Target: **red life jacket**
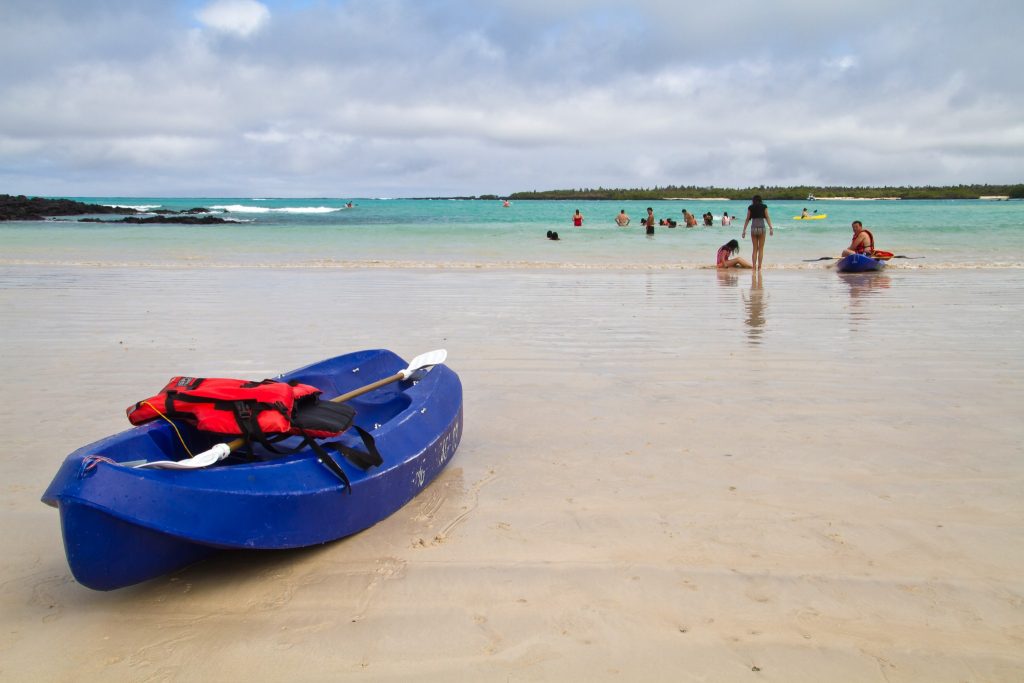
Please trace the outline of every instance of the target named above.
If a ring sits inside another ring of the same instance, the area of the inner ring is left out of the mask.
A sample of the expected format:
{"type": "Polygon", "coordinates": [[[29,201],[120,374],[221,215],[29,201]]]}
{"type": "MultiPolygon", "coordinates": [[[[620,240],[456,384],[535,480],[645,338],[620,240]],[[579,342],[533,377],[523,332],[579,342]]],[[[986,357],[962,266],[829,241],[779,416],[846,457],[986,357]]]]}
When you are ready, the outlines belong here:
{"type": "Polygon", "coordinates": [[[325,449],[337,451],[354,464],[363,469],[382,464],[382,459],[370,434],[353,423],[356,411],[347,404],[319,400],[320,390],[310,385],[272,380],[255,381],[221,378],[199,378],[178,376],[172,378],[158,394],[128,407],[126,413],[131,424],[139,425],[162,416],[187,422],[199,430],[226,436],[239,436],[263,446],[266,451],[275,455],[283,455],[296,452],[307,445],[314,450],[322,462],[348,486],[349,479],[325,449]],[[319,444],[314,440],[338,435],[352,427],[358,434],[367,450],[361,451],[350,448],[339,442],[319,444]],[[305,437],[298,445],[288,448],[275,445],[290,434],[305,437]]]}
{"type": "MultiPolygon", "coordinates": [[[[292,422],[297,407],[307,402],[312,403],[322,392],[311,385],[265,380],[260,382],[225,378],[198,378],[177,376],[171,379],[157,395],[136,403],[126,410],[129,421],[136,426],[164,415],[173,419],[180,419],[194,425],[199,430],[223,435],[248,436],[256,428],[264,434],[274,435],[302,433],[292,422]]],[[[336,435],[345,429],[328,431],[313,431],[308,435],[320,438],[336,435]]]]}
{"type": "Polygon", "coordinates": [[[873,235],[870,231],[865,228],[862,228],[862,232],[867,233],[869,241],[867,245],[860,245],[856,248],[855,252],[859,254],[863,254],[866,252],[869,256],[874,250],[875,243],[874,240],[873,235]]]}

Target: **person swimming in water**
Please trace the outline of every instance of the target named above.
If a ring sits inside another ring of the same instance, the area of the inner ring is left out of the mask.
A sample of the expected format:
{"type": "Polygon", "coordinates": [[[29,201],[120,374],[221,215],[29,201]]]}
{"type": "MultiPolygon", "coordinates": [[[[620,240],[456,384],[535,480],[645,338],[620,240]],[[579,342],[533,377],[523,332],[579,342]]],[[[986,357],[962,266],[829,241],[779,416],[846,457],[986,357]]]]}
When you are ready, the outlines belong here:
{"type": "Polygon", "coordinates": [[[576,209],[572,219],[574,227],[581,227],[583,223],[584,218],[579,209],[576,209]]]}
{"type": "Polygon", "coordinates": [[[620,210],[620,213],[615,219],[616,224],[620,227],[624,227],[628,226],[630,222],[630,218],[624,210],[620,210]]]}

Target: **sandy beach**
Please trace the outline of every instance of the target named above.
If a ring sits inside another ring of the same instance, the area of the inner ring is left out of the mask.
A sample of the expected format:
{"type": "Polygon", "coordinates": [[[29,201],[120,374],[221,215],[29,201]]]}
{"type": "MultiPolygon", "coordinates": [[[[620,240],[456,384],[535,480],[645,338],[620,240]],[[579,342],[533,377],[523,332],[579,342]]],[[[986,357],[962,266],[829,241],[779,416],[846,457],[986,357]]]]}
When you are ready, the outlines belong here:
{"type": "Polygon", "coordinates": [[[929,681],[1018,681],[1024,678],[1024,430],[1019,419],[1024,397],[1024,272],[1017,270],[901,270],[847,277],[828,270],[719,273],[708,270],[641,272],[610,271],[158,268],[2,265],[0,269],[0,363],[9,396],[0,406],[4,461],[2,535],[8,548],[0,562],[0,678],[11,681],[362,680],[929,681]],[[38,499],[68,451],[127,426],[122,409],[178,374],[262,378],[348,350],[387,347],[406,357],[444,346],[465,387],[465,433],[453,462],[419,498],[367,532],[321,547],[289,552],[228,554],[138,586],[101,594],[74,583],[64,557],[57,513],[38,499]]]}

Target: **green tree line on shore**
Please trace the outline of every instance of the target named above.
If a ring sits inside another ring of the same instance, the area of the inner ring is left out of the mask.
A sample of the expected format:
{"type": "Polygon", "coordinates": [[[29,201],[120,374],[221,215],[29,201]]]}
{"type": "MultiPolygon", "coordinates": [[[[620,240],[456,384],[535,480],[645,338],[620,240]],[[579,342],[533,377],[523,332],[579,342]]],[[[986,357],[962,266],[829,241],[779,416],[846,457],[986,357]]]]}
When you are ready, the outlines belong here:
{"type": "Polygon", "coordinates": [[[704,198],[717,197],[740,200],[747,200],[758,193],[766,200],[806,200],[810,194],[816,197],[849,197],[867,199],[894,198],[907,199],[976,199],[982,196],[1007,196],[1014,199],[1024,199],[1024,184],[1004,185],[983,185],[973,184],[950,186],[851,187],[831,186],[765,186],[741,188],[731,188],[669,185],[662,187],[627,189],[617,188],[589,188],[514,192],[508,198],[518,200],[551,200],[555,199],[598,200],[652,200],[682,198],[704,198]]]}

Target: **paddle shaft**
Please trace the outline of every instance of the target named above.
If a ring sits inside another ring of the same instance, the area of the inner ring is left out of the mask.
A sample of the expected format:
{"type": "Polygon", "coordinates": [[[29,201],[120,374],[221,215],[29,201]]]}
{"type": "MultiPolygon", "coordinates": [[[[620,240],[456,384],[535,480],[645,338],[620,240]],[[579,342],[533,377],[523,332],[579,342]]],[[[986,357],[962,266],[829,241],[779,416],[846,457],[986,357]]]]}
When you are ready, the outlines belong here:
{"type": "MultiPolygon", "coordinates": [[[[396,381],[403,379],[405,375],[402,371],[394,375],[387,377],[365,386],[353,390],[349,392],[330,399],[331,402],[343,402],[359,396],[396,381]]],[[[245,445],[246,441],[242,436],[226,444],[232,453],[233,452],[245,445]]]]}
{"type": "MultiPolygon", "coordinates": [[[[805,259],[804,262],[813,262],[825,260],[833,260],[841,257],[834,257],[826,256],[824,257],[820,257],[816,259],[805,259]]],[[[897,259],[921,259],[926,258],[922,256],[918,257],[902,255],[895,255],[890,258],[897,259]]]]}
{"type": "Polygon", "coordinates": [[[393,382],[400,380],[405,376],[403,372],[399,372],[394,375],[385,378],[373,383],[338,396],[329,400],[332,402],[343,402],[364,394],[393,382]]]}

